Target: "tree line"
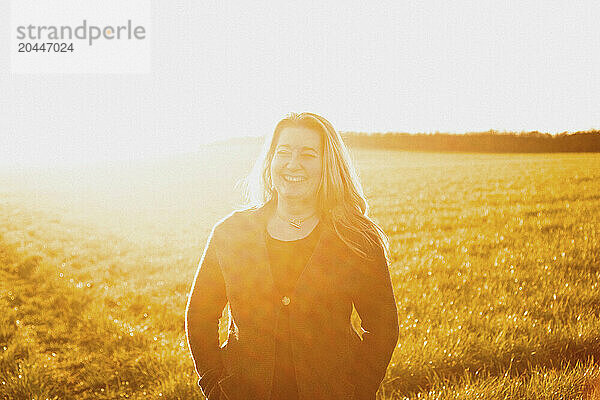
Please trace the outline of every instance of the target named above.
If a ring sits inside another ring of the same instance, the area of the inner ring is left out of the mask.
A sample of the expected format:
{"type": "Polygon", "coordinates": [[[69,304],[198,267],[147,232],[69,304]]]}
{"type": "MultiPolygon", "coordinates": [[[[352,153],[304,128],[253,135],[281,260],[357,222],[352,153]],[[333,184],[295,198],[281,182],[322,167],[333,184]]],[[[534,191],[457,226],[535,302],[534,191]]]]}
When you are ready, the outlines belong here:
{"type": "Polygon", "coordinates": [[[484,132],[474,132],[462,134],[438,133],[420,133],[416,134],[389,132],[383,133],[342,132],[342,136],[346,144],[352,147],[391,149],[414,151],[476,152],[495,153],[536,153],[559,152],[600,152],[600,130],[581,131],[570,133],[566,132],[554,135],[537,131],[525,132],[500,132],[491,130],[484,132]]]}

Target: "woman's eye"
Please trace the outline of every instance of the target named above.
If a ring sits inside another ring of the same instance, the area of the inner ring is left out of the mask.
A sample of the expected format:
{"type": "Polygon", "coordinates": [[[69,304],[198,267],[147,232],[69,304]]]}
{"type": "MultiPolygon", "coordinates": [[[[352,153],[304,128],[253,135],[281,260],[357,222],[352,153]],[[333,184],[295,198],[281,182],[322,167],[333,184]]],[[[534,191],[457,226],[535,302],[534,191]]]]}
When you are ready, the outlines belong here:
{"type": "Polygon", "coordinates": [[[288,155],[291,153],[287,150],[285,150],[281,149],[276,152],[277,155],[288,155]]]}
{"type": "Polygon", "coordinates": [[[303,153],[302,156],[306,158],[314,158],[317,156],[313,153],[303,153]]]}

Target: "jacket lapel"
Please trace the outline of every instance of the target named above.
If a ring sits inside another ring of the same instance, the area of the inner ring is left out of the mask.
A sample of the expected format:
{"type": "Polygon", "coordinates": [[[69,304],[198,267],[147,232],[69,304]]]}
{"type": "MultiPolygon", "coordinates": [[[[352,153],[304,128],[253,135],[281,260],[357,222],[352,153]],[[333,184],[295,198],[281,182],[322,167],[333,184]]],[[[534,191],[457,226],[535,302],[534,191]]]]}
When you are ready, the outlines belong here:
{"type": "Polygon", "coordinates": [[[272,296],[274,287],[270,266],[270,262],[266,245],[266,238],[267,232],[266,227],[268,218],[271,210],[274,206],[274,202],[270,201],[247,216],[247,219],[242,227],[240,227],[239,240],[234,245],[247,258],[243,261],[245,265],[242,278],[249,281],[255,294],[263,293],[272,296]]]}
{"type": "MultiPolygon", "coordinates": [[[[238,271],[232,279],[238,281],[236,286],[243,288],[246,295],[250,292],[251,298],[246,299],[257,306],[254,312],[261,314],[254,317],[275,318],[279,315],[281,301],[275,290],[266,241],[267,235],[267,220],[276,206],[275,201],[271,200],[261,207],[244,214],[241,224],[236,224],[229,237],[228,247],[233,250],[233,257],[231,262],[238,265],[238,271]],[[243,255],[241,265],[239,255],[243,255]]],[[[325,284],[321,268],[326,265],[338,265],[344,263],[348,253],[341,250],[339,238],[331,226],[322,220],[321,232],[314,250],[309,260],[303,269],[289,297],[294,300],[307,295],[320,285],[325,284]]]]}
{"type": "MultiPolygon", "coordinates": [[[[275,291],[270,261],[266,244],[268,219],[275,207],[276,203],[272,200],[248,214],[242,224],[237,226],[237,231],[230,238],[234,241],[228,245],[235,247],[234,254],[244,254],[243,268],[239,277],[243,282],[253,297],[261,297],[266,296],[274,301],[277,310],[280,302],[275,291]]],[[[313,272],[318,271],[321,265],[332,265],[340,262],[339,257],[345,253],[338,251],[339,245],[339,240],[334,230],[325,221],[321,221],[321,231],[313,253],[301,273],[290,296],[295,296],[307,288],[314,287],[316,277],[313,272]]]]}

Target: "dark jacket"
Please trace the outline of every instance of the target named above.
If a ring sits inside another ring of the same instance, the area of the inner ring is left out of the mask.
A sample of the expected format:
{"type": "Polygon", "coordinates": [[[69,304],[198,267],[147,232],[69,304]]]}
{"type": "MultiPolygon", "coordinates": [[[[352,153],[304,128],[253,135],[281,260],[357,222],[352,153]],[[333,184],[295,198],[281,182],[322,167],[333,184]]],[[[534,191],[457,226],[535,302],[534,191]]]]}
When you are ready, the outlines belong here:
{"type": "Polygon", "coordinates": [[[289,307],[292,350],[300,400],[373,400],[385,373],[398,339],[398,322],[397,311],[387,263],[381,248],[370,251],[370,261],[355,254],[340,240],[331,226],[324,225],[312,257],[298,279],[294,292],[289,294],[290,302],[285,306],[275,293],[265,240],[267,219],[272,202],[260,208],[234,212],[213,228],[197,272],[188,303],[186,322],[188,340],[203,392],[211,399],[246,400],[269,400],[273,377],[276,322],[282,306],[289,307]],[[218,345],[218,320],[227,302],[230,303],[231,317],[228,339],[223,348],[218,345]],[[362,341],[351,326],[352,303],[361,318],[364,332],[362,341]]]}

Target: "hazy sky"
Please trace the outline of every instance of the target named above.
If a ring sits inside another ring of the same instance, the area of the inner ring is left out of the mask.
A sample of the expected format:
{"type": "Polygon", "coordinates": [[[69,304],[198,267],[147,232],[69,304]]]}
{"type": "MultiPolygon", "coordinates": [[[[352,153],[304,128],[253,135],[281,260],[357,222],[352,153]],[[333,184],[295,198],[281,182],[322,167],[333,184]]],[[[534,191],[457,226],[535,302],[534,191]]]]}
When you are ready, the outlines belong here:
{"type": "Polygon", "coordinates": [[[555,132],[600,128],[600,1],[408,1],[371,2],[360,1],[244,2],[210,1],[153,1],[153,24],[148,36],[152,38],[152,74],[144,75],[11,75],[8,54],[9,1],[0,1],[0,164],[138,157],[192,151],[204,142],[242,135],[261,135],[270,131],[281,116],[290,111],[312,111],[327,117],[339,130],[426,132],[440,131],[457,132],[488,130],[534,130],[555,132]]]}

